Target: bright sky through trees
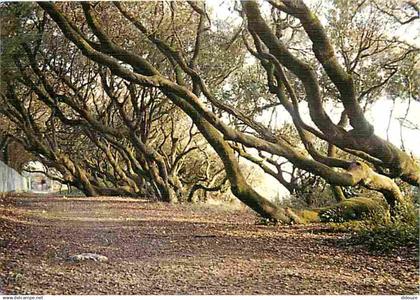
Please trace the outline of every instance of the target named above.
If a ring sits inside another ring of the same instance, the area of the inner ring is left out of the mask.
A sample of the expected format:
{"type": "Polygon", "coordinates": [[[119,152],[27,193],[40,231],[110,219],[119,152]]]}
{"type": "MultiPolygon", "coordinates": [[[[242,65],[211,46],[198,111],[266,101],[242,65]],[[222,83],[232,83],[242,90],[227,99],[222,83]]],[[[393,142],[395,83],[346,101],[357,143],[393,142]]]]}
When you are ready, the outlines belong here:
{"type": "MultiPolygon", "coordinates": [[[[398,101],[393,108],[392,99],[383,99],[374,104],[367,114],[369,118],[375,126],[375,133],[386,140],[387,136],[391,142],[400,145],[402,139],[406,149],[420,156],[420,147],[418,147],[418,139],[420,131],[407,128],[403,128],[402,137],[401,136],[400,122],[399,119],[404,117],[407,109],[408,101],[398,101]],[[392,109],[393,111],[391,119],[391,124],[388,130],[389,117],[392,109]]],[[[223,22],[231,22],[234,24],[240,24],[241,20],[237,13],[233,11],[233,1],[223,0],[212,0],[207,2],[207,6],[211,7],[213,17],[223,22]]],[[[419,36],[420,28],[420,20],[409,24],[406,26],[401,26],[393,35],[413,45],[420,47],[420,40],[419,36]]],[[[420,127],[420,102],[411,101],[409,110],[407,116],[407,120],[420,127]]],[[[319,0],[305,1],[311,3],[319,2],[319,0]]],[[[280,124],[284,120],[279,120],[280,124]]],[[[279,113],[278,116],[283,115],[279,113]]]]}
{"type": "MultiPolygon", "coordinates": [[[[368,119],[375,127],[375,133],[382,138],[386,139],[398,146],[402,145],[406,151],[420,158],[420,149],[419,145],[420,133],[420,102],[406,99],[403,100],[399,99],[393,103],[393,99],[385,98],[373,103],[366,114],[368,119]],[[406,119],[410,125],[414,125],[415,128],[401,127],[401,119],[406,119]]],[[[210,9],[213,18],[222,22],[238,25],[243,21],[235,11],[233,5],[234,1],[224,0],[211,0],[206,2],[210,9]]],[[[395,32],[389,34],[412,45],[420,47],[420,39],[418,34],[420,31],[420,21],[418,20],[407,25],[403,25],[395,32]]],[[[269,195],[279,193],[284,195],[288,191],[283,187],[278,185],[272,177],[262,172],[260,173],[266,179],[261,181],[263,186],[259,190],[263,193],[269,195]]],[[[291,123],[291,119],[284,109],[279,106],[276,116],[277,125],[280,125],[287,121],[291,123]]],[[[307,105],[301,105],[302,113],[306,121],[313,124],[309,117],[307,105]]],[[[334,120],[338,118],[340,111],[334,108],[330,104],[330,115],[334,120]]],[[[267,112],[260,121],[268,120],[271,115],[267,112]]],[[[304,1],[309,4],[318,3],[318,0],[304,1]]],[[[250,57],[250,62],[257,63],[253,57],[250,57]]],[[[259,171],[257,166],[255,171],[259,171]]]]}

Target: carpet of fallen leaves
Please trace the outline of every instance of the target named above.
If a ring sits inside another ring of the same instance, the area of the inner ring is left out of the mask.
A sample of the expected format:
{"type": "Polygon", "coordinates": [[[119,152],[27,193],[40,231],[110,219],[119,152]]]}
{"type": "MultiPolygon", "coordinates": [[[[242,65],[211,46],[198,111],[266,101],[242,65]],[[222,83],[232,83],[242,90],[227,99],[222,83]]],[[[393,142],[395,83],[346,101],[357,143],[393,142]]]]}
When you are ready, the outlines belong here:
{"type": "Polygon", "coordinates": [[[343,245],[349,234],[328,232],[320,225],[292,226],[271,226],[255,225],[256,216],[242,207],[203,205],[173,205],[126,198],[83,198],[41,195],[23,195],[0,199],[0,294],[197,294],[417,294],[419,281],[417,249],[407,249],[386,255],[376,255],[361,247],[343,245]],[[91,252],[107,256],[110,260],[105,263],[87,261],[75,263],[67,260],[70,255],[91,252]]]}

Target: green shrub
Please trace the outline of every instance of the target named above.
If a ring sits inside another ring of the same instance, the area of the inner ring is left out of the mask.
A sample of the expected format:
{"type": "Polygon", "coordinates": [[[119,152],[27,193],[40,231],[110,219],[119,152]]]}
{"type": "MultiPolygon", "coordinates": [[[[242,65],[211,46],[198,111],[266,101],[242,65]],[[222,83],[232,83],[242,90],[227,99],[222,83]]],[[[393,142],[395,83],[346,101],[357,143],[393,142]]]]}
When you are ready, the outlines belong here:
{"type": "Polygon", "coordinates": [[[341,223],[353,220],[361,220],[370,218],[374,215],[385,217],[387,216],[387,209],[384,203],[377,199],[373,199],[362,197],[354,197],[331,206],[319,209],[319,218],[321,222],[328,222],[341,223]]]}
{"type": "Polygon", "coordinates": [[[419,239],[419,210],[412,205],[405,205],[407,206],[397,208],[396,215],[390,219],[383,218],[383,216],[374,213],[370,218],[364,221],[353,221],[340,224],[331,224],[331,227],[336,231],[346,231],[355,233],[350,240],[351,244],[365,245],[369,250],[379,252],[386,253],[400,247],[418,247],[419,239]]]}
{"type": "Polygon", "coordinates": [[[353,239],[355,243],[359,244],[363,244],[367,246],[370,250],[382,252],[389,252],[394,249],[400,247],[407,247],[414,246],[418,244],[418,236],[419,234],[418,227],[409,226],[408,224],[395,223],[391,223],[391,224],[379,226],[372,228],[368,228],[364,229],[357,235],[353,239]]]}

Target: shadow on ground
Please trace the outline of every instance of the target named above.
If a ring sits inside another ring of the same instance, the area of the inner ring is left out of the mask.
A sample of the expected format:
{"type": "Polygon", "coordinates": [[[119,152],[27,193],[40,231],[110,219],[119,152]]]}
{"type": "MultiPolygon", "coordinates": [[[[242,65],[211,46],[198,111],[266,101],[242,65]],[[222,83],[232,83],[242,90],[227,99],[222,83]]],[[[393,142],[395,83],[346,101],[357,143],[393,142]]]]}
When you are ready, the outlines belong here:
{"type": "Polygon", "coordinates": [[[274,227],[255,225],[255,215],[240,207],[173,205],[118,198],[66,198],[54,196],[26,196],[1,199],[0,240],[1,277],[0,290],[7,294],[412,294],[416,293],[419,280],[417,254],[413,253],[376,256],[362,249],[337,247],[337,241],[348,239],[347,234],[324,231],[319,225],[274,227]],[[68,262],[67,257],[83,252],[90,252],[106,255],[109,259],[108,263],[86,262],[68,262]]]}

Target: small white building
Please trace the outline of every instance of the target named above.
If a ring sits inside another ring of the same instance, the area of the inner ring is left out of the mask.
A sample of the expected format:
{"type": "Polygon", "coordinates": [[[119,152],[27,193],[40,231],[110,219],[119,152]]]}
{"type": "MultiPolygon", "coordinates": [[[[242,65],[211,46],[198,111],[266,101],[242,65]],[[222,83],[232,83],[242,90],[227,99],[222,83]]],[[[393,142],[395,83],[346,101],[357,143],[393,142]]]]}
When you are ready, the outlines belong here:
{"type": "MultiPolygon", "coordinates": [[[[22,171],[22,175],[30,181],[29,187],[31,192],[37,193],[42,192],[40,193],[57,192],[66,189],[68,187],[62,185],[59,181],[54,180],[50,178],[46,175],[47,171],[46,167],[38,161],[32,161],[27,164],[25,168],[28,171],[22,171]]],[[[58,177],[60,177],[59,174],[54,174],[58,177]]]]}
{"type": "Polygon", "coordinates": [[[11,192],[24,192],[45,193],[56,192],[64,190],[67,190],[67,186],[62,184],[58,181],[51,179],[45,175],[45,167],[41,163],[36,161],[30,162],[27,167],[31,170],[31,172],[23,171],[21,174],[0,160],[0,193],[11,192]]]}

